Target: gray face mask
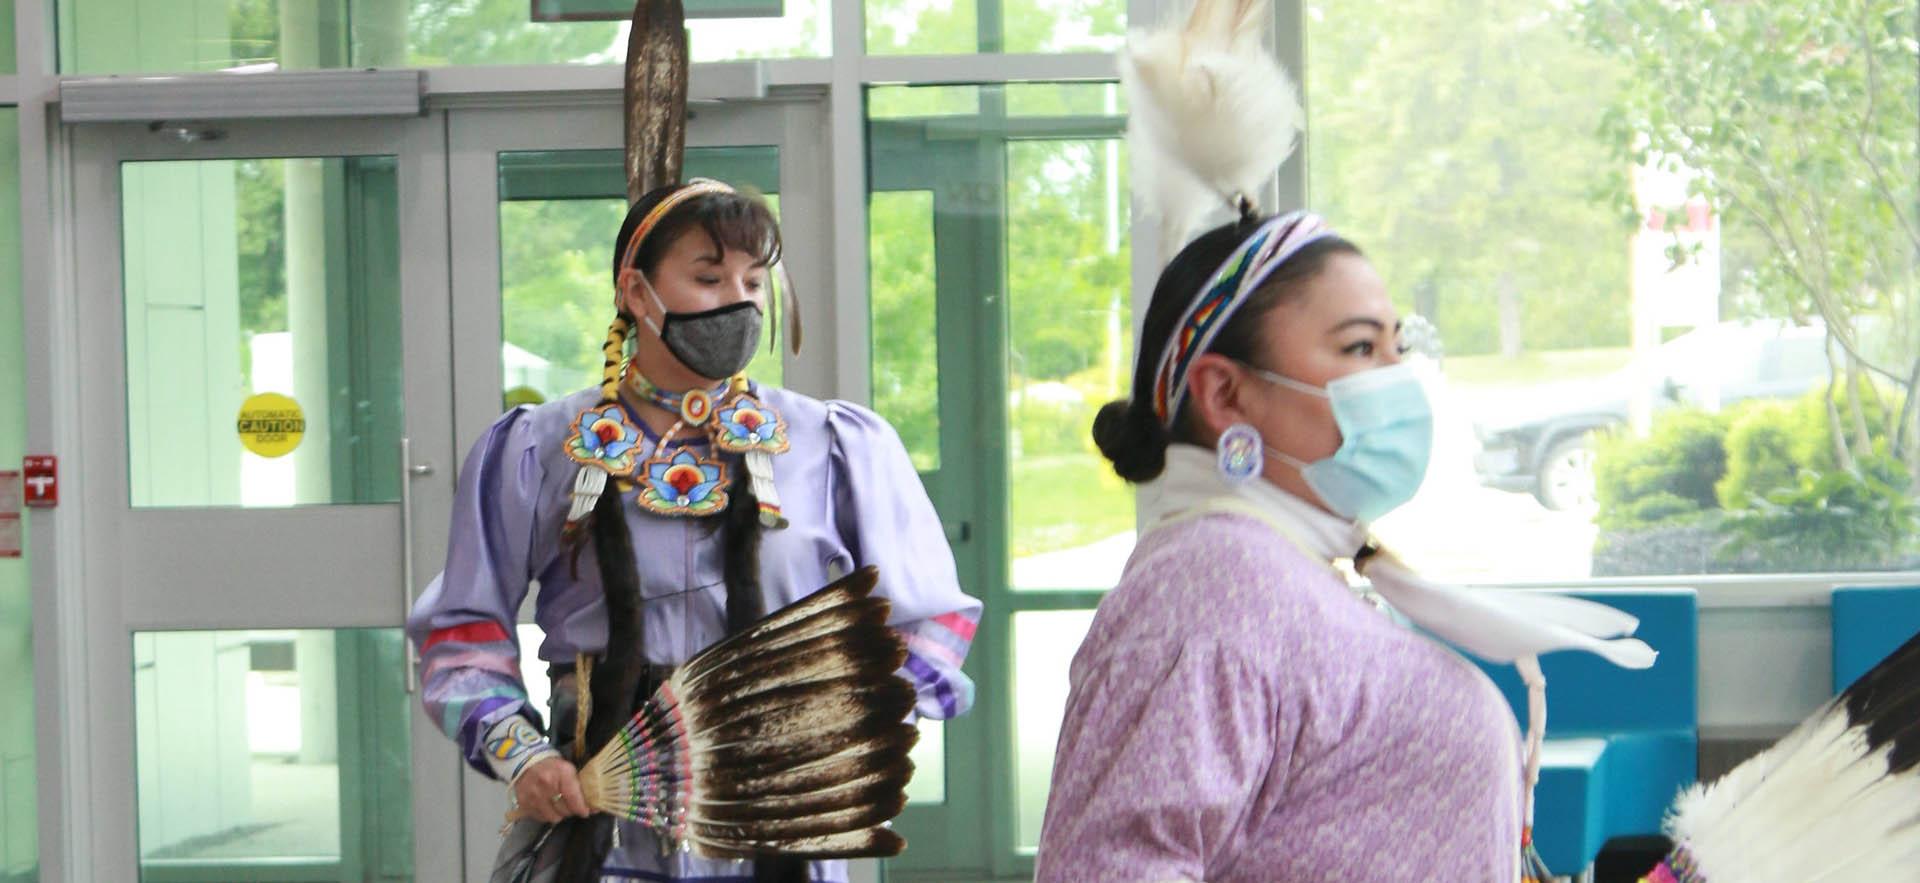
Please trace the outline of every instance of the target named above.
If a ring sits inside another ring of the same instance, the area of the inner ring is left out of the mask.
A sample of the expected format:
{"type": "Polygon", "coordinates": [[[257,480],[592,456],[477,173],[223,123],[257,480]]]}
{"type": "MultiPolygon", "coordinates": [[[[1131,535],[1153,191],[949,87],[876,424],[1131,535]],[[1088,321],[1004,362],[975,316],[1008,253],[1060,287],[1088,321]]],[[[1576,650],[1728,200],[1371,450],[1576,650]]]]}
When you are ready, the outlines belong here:
{"type": "Polygon", "coordinates": [[[663,324],[656,324],[650,315],[644,318],[673,355],[694,373],[711,380],[723,380],[740,372],[751,360],[760,340],[764,318],[760,307],[752,301],[745,301],[695,313],[677,313],[668,311],[649,283],[643,281],[650,296],[665,318],[663,324]]]}

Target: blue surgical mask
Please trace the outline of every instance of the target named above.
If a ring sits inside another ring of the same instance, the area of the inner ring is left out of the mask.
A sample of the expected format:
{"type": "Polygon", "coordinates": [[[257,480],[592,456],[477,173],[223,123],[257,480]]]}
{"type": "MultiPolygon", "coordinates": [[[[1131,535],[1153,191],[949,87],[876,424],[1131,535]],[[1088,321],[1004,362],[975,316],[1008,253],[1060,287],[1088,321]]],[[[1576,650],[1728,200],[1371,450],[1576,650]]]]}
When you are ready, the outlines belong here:
{"type": "Polygon", "coordinates": [[[1275,384],[1328,399],[1342,437],[1340,447],[1329,458],[1307,463],[1267,446],[1267,454],[1300,470],[1304,481],[1336,515],[1370,523],[1410,500],[1421,486],[1429,464],[1432,444],[1432,411],[1425,391],[1410,362],[1356,372],[1333,380],[1324,389],[1248,365],[1255,374],[1275,384]]]}

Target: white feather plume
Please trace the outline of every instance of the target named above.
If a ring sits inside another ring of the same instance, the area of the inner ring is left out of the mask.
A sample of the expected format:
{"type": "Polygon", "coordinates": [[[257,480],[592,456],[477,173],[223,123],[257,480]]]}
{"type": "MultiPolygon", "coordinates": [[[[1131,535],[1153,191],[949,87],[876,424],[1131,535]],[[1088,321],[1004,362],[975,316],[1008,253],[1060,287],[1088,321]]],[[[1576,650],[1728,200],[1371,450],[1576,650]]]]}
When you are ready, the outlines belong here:
{"type": "Polygon", "coordinates": [[[1162,259],[1170,258],[1210,212],[1231,205],[1238,196],[1253,199],[1296,147],[1305,121],[1295,82],[1265,49],[1262,41],[1271,17],[1270,0],[1196,0],[1183,25],[1131,31],[1119,62],[1130,110],[1128,139],[1133,185],[1141,213],[1158,217],[1162,232],[1162,259]]]}
{"type": "Polygon", "coordinates": [[[1848,703],[1867,677],[1768,750],[1746,761],[1715,783],[1693,786],[1676,800],[1666,824],[1669,833],[1691,856],[1698,874],[1713,883],[1837,883],[1841,881],[1920,881],[1920,769],[1897,770],[1896,751],[1910,755],[1920,735],[1920,720],[1912,717],[1920,702],[1920,641],[1918,637],[1876,669],[1880,693],[1872,701],[1848,703]]]}

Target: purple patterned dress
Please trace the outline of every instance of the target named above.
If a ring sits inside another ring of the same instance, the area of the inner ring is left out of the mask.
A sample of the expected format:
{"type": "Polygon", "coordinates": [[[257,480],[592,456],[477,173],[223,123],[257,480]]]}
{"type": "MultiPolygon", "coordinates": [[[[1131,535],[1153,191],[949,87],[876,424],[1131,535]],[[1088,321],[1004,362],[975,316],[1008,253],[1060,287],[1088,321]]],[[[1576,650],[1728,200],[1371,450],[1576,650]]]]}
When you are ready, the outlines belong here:
{"type": "Polygon", "coordinates": [[[1248,515],[1214,513],[1163,525],[1142,538],[1119,585],[1104,599],[1071,668],[1071,692],[1058,747],[1037,865],[1037,881],[1207,881],[1211,883],[1393,883],[1430,880],[1451,883],[1510,883],[1517,879],[1523,784],[1518,729],[1504,700],[1483,673],[1452,651],[1395,623],[1353,595],[1338,573],[1248,515]]]}

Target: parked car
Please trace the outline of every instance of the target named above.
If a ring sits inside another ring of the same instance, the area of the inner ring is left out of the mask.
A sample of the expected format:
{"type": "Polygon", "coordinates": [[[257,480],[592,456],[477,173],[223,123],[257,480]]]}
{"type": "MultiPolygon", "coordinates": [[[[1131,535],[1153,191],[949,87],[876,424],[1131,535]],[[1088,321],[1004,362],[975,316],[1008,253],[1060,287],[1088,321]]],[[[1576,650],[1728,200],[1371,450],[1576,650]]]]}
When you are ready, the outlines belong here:
{"type": "Polygon", "coordinates": [[[1634,359],[1628,366],[1600,380],[1541,386],[1531,401],[1518,396],[1503,414],[1476,414],[1475,431],[1481,447],[1473,462],[1482,485],[1534,495],[1547,509],[1566,510],[1592,505],[1594,489],[1592,433],[1627,423],[1630,403],[1637,386],[1655,411],[1683,404],[1713,409],[1751,398],[1795,398],[1829,379],[1824,326],[1798,326],[1777,320],[1720,323],[1691,330],[1634,359]]]}

